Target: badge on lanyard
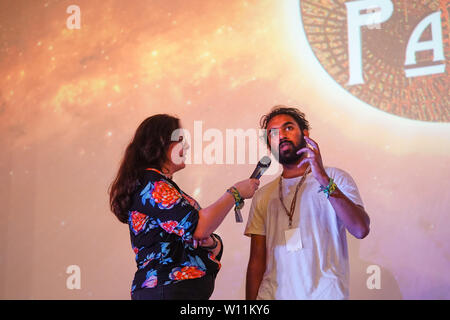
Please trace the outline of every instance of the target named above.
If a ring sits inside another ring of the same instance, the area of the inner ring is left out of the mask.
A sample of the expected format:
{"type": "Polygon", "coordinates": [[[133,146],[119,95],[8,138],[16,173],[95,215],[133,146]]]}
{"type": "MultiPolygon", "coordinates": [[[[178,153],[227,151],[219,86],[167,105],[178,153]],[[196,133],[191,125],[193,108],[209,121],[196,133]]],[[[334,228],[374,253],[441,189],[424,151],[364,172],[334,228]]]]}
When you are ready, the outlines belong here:
{"type": "Polygon", "coordinates": [[[293,229],[289,229],[285,230],[285,239],[286,247],[288,252],[291,252],[299,250],[303,248],[301,238],[300,229],[298,228],[291,228],[293,229]]]}
{"type": "Polygon", "coordinates": [[[280,176],[279,185],[279,197],[282,207],[285,211],[289,219],[289,229],[285,230],[285,239],[286,247],[288,252],[293,252],[299,250],[303,248],[301,237],[300,228],[292,228],[293,215],[295,211],[296,202],[297,194],[307,175],[310,171],[309,165],[298,184],[297,184],[294,196],[291,202],[290,210],[287,210],[286,206],[284,205],[282,187],[282,179],[280,176]]]}

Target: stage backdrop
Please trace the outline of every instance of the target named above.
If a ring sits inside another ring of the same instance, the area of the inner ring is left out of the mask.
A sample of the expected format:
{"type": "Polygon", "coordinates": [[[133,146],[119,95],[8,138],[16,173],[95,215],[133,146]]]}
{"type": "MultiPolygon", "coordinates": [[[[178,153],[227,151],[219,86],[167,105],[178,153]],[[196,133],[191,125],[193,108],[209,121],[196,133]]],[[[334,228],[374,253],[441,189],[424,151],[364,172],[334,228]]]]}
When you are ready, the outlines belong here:
{"type": "MultiPolygon", "coordinates": [[[[128,299],[135,266],[127,225],[119,223],[109,210],[107,189],[115,175],[124,150],[142,119],[159,112],[176,115],[192,136],[192,162],[173,179],[205,208],[234,183],[249,176],[255,165],[255,142],[249,136],[244,151],[226,159],[226,147],[238,151],[239,146],[229,146],[230,134],[239,129],[256,134],[261,116],[277,104],[300,107],[311,122],[311,137],[319,143],[325,165],[342,168],[354,177],[371,220],[371,233],[363,241],[348,237],[351,268],[351,299],[450,299],[450,219],[450,191],[449,30],[448,1],[341,0],[295,1],[246,0],[220,1],[81,0],[61,1],[1,0],[0,5],[0,201],[0,299],[128,299]],[[213,148],[214,158],[207,156],[213,148]]],[[[232,211],[218,230],[226,247],[212,299],[243,299],[250,241],[243,234],[250,204],[248,199],[243,210],[244,224],[236,224],[232,211]]],[[[262,185],[277,177],[278,171],[262,178],[262,185]]]]}

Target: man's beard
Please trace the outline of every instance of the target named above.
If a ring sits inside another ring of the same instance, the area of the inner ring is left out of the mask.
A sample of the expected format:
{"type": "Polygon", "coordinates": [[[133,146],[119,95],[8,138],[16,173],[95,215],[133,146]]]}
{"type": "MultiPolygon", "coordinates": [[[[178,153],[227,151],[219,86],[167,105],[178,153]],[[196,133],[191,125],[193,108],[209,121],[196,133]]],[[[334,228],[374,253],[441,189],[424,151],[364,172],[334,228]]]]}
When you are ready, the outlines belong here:
{"type": "Polygon", "coordinates": [[[297,151],[305,147],[306,147],[306,142],[303,136],[302,137],[300,143],[296,145],[290,141],[286,141],[286,140],[281,142],[278,148],[278,160],[280,164],[285,165],[289,165],[297,163],[302,157],[304,153],[297,154],[297,151]],[[292,147],[289,149],[283,151],[282,152],[281,147],[283,143],[286,143],[291,145],[292,147]]]}

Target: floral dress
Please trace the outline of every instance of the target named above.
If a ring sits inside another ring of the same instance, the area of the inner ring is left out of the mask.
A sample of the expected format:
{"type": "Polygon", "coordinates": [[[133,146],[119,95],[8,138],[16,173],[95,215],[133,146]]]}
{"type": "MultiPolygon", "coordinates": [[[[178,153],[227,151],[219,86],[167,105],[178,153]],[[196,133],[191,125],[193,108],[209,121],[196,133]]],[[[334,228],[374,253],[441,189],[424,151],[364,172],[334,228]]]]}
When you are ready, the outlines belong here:
{"type": "Polygon", "coordinates": [[[129,211],[128,223],[130,231],[131,244],[135,255],[137,270],[132,284],[131,293],[137,290],[166,285],[189,279],[201,278],[207,274],[216,275],[221,266],[219,261],[223,251],[216,258],[211,252],[201,248],[194,248],[192,244],[193,234],[198,223],[200,206],[195,200],[186,194],[171,180],[155,169],[147,169],[144,174],[144,182],[134,194],[132,207],[129,211]]]}

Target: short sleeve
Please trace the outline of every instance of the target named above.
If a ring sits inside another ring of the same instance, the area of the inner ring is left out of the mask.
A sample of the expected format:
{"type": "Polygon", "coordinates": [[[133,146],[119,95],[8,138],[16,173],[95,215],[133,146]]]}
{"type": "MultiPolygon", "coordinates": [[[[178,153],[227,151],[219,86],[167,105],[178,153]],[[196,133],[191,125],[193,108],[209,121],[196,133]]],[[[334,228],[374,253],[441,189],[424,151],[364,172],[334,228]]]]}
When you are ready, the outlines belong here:
{"type": "Polygon", "coordinates": [[[177,188],[168,180],[161,178],[162,179],[151,180],[144,186],[138,196],[139,200],[140,211],[154,220],[165,232],[179,236],[185,241],[191,240],[198,222],[198,208],[191,205],[190,200],[185,197],[182,191],[177,188]]]}
{"type": "Polygon", "coordinates": [[[248,219],[244,234],[245,235],[250,237],[252,234],[261,235],[266,235],[265,227],[266,213],[268,211],[261,208],[262,204],[259,197],[258,191],[252,199],[252,201],[248,219]]]}
{"type": "Polygon", "coordinates": [[[340,169],[334,168],[328,168],[329,175],[334,181],[338,187],[351,201],[357,205],[363,206],[363,202],[356,184],[352,177],[346,172],[340,169]]]}

